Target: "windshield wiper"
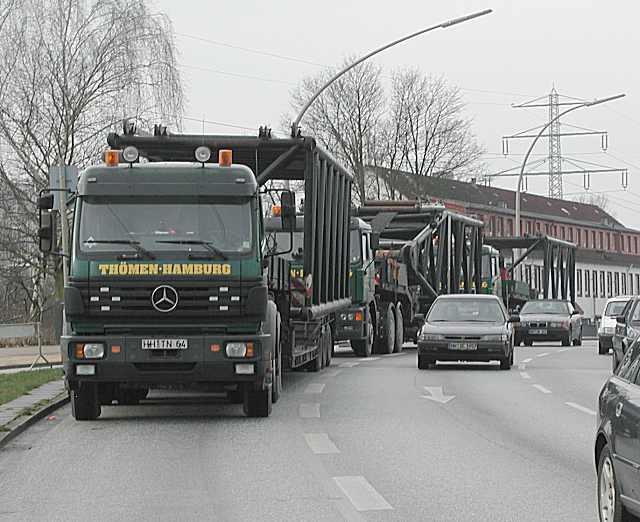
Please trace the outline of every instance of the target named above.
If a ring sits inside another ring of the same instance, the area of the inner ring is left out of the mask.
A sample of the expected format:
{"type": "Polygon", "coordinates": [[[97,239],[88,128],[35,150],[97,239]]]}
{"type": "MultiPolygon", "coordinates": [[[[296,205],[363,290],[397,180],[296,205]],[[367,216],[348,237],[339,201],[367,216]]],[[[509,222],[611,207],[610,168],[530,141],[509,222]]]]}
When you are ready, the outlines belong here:
{"type": "Polygon", "coordinates": [[[205,247],[210,253],[215,255],[223,259],[223,260],[227,260],[228,258],[224,252],[215,246],[212,242],[203,240],[157,240],[156,243],[167,244],[197,245],[205,247]]]}
{"type": "Polygon", "coordinates": [[[153,259],[156,257],[153,253],[141,246],[139,241],[132,240],[110,239],[106,239],[96,240],[92,239],[84,242],[84,244],[125,244],[130,246],[136,250],[140,255],[153,259]]]}

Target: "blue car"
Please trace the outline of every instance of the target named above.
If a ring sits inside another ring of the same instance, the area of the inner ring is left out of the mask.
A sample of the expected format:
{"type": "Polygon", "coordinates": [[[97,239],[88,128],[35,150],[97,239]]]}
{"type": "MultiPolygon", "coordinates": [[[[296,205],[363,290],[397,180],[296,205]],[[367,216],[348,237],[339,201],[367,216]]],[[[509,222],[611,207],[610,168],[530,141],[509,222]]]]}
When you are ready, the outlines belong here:
{"type": "Polygon", "coordinates": [[[597,470],[598,510],[601,522],[622,522],[635,520],[632,515],[640,516],[640,342],[635,341],[627,350],[620,364],[601,390],[599,397],[598,412],[598,428],[595,445],[595,461],[597,470]]]}

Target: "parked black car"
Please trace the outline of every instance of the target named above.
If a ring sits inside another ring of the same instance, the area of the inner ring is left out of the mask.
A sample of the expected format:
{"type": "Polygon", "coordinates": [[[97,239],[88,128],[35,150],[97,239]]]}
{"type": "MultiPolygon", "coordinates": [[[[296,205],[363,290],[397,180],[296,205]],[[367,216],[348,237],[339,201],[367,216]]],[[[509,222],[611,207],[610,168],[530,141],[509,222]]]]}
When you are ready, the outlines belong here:
{"type": "Polygon", "coordinates": [[[617,323],[615,327],[615,331],[612,341],[613,348],[612,363],[612,368],[614,372],[622,360],[627,349],[638,336],[640,332],[640,296],[634,296],[628,302],[621,313],[616,319],[617,323]]]}
{"type": "Polygon", "coordinates": [[[598,494],[598,510],[601,522],[622,522],[634,520],[631,515],[640,516],[640,341],[631,344],[619,366],[603,387],[599,397],[598,410],[598,426],[595,444],[595,461],[597,472],[598,494]]]}
{"type": "Polygon", "coordinates": [[[509,317],[506,309],[500,299],[494,295],[466,295],[455,294],[439,296],[430,308],[418,338],[418,369],[427,369],[437,361],[499,361],[501,370],[509,370],[513,363],[513,330],[512,323],[519,321],[517,316],[509,317]]]}
{"type": "Polygon", "coordinates": [[[526,302],[520,311],[520,323],[516,325],[515,338],[516,346],[523,342],[527,346],[531,346],[534,341],[561,341],[563,346],[569,346],[572,342],[576,346],[582,345],[582,318],[579,311],[569,302],[561,300],[547,299],[543,300],[534,300],[526,302]]]}

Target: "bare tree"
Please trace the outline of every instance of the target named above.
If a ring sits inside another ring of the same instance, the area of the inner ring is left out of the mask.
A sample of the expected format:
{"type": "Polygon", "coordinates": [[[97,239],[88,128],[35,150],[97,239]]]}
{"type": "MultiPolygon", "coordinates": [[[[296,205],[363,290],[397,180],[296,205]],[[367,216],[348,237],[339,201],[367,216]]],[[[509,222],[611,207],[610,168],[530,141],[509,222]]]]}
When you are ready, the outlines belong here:
{"type": "Polygon", "coordinates": [[[578,196],[575,200],[580,203],[585,204],[593,205],[610,214],[615,217],[615,214],[611,207],[611,202],[605,193],[598,193],[584,192],[578,196]]]}
{"type": "MultiPolygon", "coordinates": [[[[367,190],[365,176],[365,168],[371,163],[375,148],[373,144],[383,114],[385,101],[383,88],[380,80],[381,68],[370,62],[365,62],[352,70],[330,86],[308,111],[302,123],[304,131],[318,140],[323,146],[329,150],[354,173],[355,179],[356,197],[361,201],[365,199],[367,190]]],[[[292,92],[292,108],[297,112],[308,100],[336,71],[328,70],[316,76],[307,78],[292,92]]],[[[344,65],[354,60],[347,58],[344,65]]]]}
{"type": "MultiPolygon", "coordinates": [[[[171,26],[165,16],[150,13],[146,0],[21,0],[19,8],[10,9],[0,21],[4,26],[0,34],[0,194],[4,200],[0,212],[0,248],[19,264],[22,276],[29,280],[24,286],[30,288],[31,312],[36,313],[41,306],[38,291],[45,277],[44,269],[34,248],[36,237],[35,199],[40,189],[48,185],[47,174],[52,165],[72,164],[82,168],[98,160],[106,144],[105,138],[108,131],[124,118],[135,118],[143,123],[162,121],[179,126],[184,102],[171,26]]],[[[0,271],[0,278],[9,266],[5,263],[0,271]]],[[[16,279],[15,271],[7,277],[16,279]]]]}

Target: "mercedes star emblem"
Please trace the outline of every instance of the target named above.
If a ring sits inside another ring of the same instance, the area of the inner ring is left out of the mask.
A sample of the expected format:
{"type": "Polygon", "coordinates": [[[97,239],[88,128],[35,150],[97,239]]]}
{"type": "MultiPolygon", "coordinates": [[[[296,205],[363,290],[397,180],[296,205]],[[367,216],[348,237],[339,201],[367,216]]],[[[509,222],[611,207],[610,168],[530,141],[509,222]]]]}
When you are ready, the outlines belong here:
{"type": "Polygon", "coordinates": [[[166,285],[162,285],[155,288],[151,296],[151,303],[156,310],[163,313],[167,313],[173,311],[176,307],[178,303],[178,293],[173,287],[166,285]]]}

